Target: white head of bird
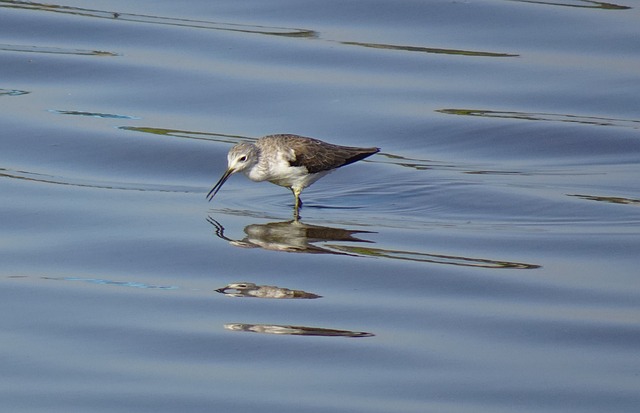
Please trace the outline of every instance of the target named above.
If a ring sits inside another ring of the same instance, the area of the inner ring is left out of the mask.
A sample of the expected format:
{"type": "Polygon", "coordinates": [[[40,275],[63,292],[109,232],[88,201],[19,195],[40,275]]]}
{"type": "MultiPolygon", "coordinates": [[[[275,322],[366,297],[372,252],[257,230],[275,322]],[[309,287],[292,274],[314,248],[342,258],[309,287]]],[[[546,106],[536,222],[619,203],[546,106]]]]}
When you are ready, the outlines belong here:
{"type": "Polygon", "coordinates": [[[242,172],[248,174],[251,170],[258,162],[258,149],[255,145],[248,143],[241,143],[234,146],[229,152],[227,156],[228,167],[225,172],[208,194],[207,197],[210,201],[216,194],[231,175],[238,172],[242,172]]]}

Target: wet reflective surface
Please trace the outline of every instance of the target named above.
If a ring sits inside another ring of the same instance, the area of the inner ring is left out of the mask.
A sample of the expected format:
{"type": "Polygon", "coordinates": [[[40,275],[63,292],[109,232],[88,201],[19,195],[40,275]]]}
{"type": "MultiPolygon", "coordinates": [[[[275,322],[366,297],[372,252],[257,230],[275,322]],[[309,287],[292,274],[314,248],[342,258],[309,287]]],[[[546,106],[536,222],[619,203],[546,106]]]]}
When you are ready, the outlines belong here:
{"type": "Polygon", "coordinates": [[[372,337],[374,334],[363,332],[357,332],[342,330],[335,330],[322,328],[299,326],[268,325],[246,324],[225,324],[224,327],[229,330],[236,331],[240,331],[253,332],[265,334],[292,335],[320,336],[333,337],[372,337]]]}
{"type": "Polygon", "coordinates": [[[639,10],[633,2],[558,1],[408,2],[125,1],[45,3],[0,0],[0,337],[2,341],[0,393],[3,408],[15,412],[258,412],[636,412],[639,397],[640,287],[638,272],[640,244],[640,87],[639,10]],[[209,205],[205,194],[225,169],[229,147],[272,133],[294,133],[344,145],[382,148],[378,154],[330,174],[304,191],[300,221],[292,220],[292,197],[288,189],[231,176],[222,196],[209,205]]]}
{"type": "Polygon", "coordinates": [[[365,231],[309,225],[299,220],[250,224],[244,228],[245,237],[241,239],[232,239],[226,236],[224,226],[210,216],[206,220],[214,226],[216,236],[234,246],[249,248],[260,248],[277,251],[322,254],[345,254],[339,251],[339,247],[329,248],[327,242],[351,242],[355,243],[370,242],[356,237],[357,234],[370,232],[365,231]]]}
{"type": "Polygon", "coordinates": [[[287,288],[274,286],[260,285],[248,282],[241,282],[239,283],[232,283],[218,289],[215,291],[231,297],[245,297],[264,298],[287,299],[310,299],[321,298],[321,296],[300,290],[294,290],[287,288]]]}

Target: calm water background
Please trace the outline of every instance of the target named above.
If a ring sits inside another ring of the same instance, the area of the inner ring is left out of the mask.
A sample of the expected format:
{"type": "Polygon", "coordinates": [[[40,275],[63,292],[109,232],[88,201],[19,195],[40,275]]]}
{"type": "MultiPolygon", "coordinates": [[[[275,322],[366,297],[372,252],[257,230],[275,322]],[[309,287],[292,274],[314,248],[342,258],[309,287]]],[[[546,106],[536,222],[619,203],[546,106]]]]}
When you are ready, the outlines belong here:
{"type": "Polygon", "coordinates": [[[3,412],[250,412],[636,412],[640,403],[640,41],[640,4],[634,0],[614,4],[589,1],[207,1],[65,1],[59,5],[0,0],[0,398],[3,412]],[[301,223],[291,223],[292,196],[286,189],[233,177],[210,205],[204,196],[226,167],[226,153],[233,143],[285,131],[348,145],[382,147],[382,153],[332,174],[305,191],[301,223]],[[322,296],[314,299],[271,299],[225,296],[214,289],[240,281],[304,291],[322,296]]]}

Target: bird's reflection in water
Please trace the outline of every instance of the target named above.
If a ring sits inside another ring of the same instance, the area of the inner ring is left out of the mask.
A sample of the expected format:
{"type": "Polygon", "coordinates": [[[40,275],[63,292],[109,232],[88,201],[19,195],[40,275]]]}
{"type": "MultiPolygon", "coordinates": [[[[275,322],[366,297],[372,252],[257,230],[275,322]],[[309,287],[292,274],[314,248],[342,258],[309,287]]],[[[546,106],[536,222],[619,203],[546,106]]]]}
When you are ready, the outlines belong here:
{"type": "Polygon", "coordinates": [[[341,330],[302,326],[282,325],[254,324],[230,323],[228,324],[224,324],[224,328],[228,330],[261,333],[266,334],[289,335],[323,336],[336,337],[349,337],[353,338],[364,337],[373,337],[375,334],[364,332],[358,332],[346,330],[341,330]]]}
{"type": "Polygon", "coordinates": [[[262,298],[285,299],[311,299],[320,298],[322,296],[300,290],[293,290],[286,288],[264,285],[258,285],[248,282],[242,282],[238,283],[232,283],[222,288],[216,289],[215,291],[231,297],[247,297],[262,298]]]}
{"type": "Polygon", "coordinates": [[[240,240],[231,239],[224,234],[225,229],[219,222],[209,216],[207,220],[215,229],[216,236],[235,246],[250,248],[262,248],[268,250],[287,252],[345,255],[354,255],[348,252],[323,247],[315,244],[326,242],[349,242],[370,243],[371,241],[360,239],[353,235],[358,234],[373,233],[369,231],[353,230],[312,225],[306,224],[298,220],[247,225],[244,229],[246,236],[240,240]]]}
{"type": "Polygon", "coordinates": [[[234,240],[224,235],[224,227],[217,221],[210,216],[206,219],[215,229],[216,236],[235,246],[251,248],[263,248],[269,250],[288,252],[345,255],[349,256],[400,260],[430,264],[440,264],[458,266],[497,269],[537,269],[542,267],[538,264],[519,262],[482,257],[436,254],[424,251],[397,250],[372,247],[373,242],[355,237],[354,234],[373,234],[377,232],[342,229],[305,224],[298,220],[260,224],[252,224],[245,227],[246,237],[241,240],[234,240]],[[331,243],[337,241],[342,243],[331,243]]]}

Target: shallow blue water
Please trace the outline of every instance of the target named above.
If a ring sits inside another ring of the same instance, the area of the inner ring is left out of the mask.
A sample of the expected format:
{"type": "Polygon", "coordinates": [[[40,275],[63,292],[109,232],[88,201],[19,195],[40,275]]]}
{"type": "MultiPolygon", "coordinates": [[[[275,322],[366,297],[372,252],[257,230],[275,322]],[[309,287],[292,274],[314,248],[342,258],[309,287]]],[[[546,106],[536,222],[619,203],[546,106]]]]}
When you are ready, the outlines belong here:
{"type": "Polygon", "coordinates": [[[635,412],[640,402],[640,296],[638,274],[640,242],[640,52],[637,4],[582,1],[372,2],[194,2],[66,2],[60,5],[0,0],[0,262],[1,405],[14,412],[274,411],[343,412],[635,412]],[[301,223],[292,222],[292,200],[289,190],[233,176],[210,204],[204,196],[226,168],[226,153],[233,143],[273,133],[296,133],[346,145],[382,147],[381,153],[331,174],[304,191],[301,223]],[[214,290],[238,281],[307,292],[322,297],[279,299],[226,296],[214,290]]]}

